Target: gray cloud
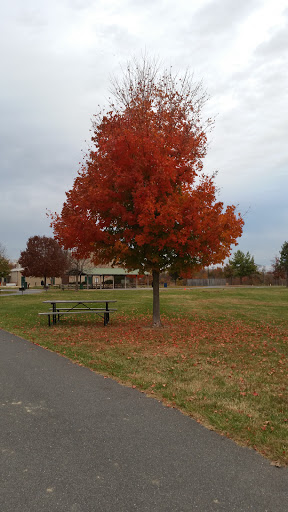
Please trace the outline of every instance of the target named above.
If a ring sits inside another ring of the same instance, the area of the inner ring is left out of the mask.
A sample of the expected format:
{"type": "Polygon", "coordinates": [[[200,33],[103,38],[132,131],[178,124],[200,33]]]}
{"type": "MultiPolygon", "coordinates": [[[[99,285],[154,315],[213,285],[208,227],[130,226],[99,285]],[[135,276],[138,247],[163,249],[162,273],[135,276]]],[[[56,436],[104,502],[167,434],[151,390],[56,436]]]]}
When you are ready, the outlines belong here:
{"type": "Polygon", "coordinates": [[[51,233],[45,209],[60,210],[67,190],[71,187],[90,139],[91,118],[107,101],[109,94],[109,76],[120,74],[128,59],[145,51],[152,56],[159,57],[163,64],[181,72],[188,67],[195,72],[195,79],[202,79],[211,97],[206,114],[218,114],[205,165],[207,172],[219,171],[217,178],[221,198],[227,204],[239,204],[240,211],[247,212],[244,234],[239,243],[239,248],[254,254],[257,262],[268,265],[288,235],[286,198],[288,157],[286,126],[288,72],[287,33],[287,10],[277,17],[281,7],[277,0],[272,4],[267,0],[235,2],[224,0],[173,1],[115,0],[52,0],[46,4],[33,0],[16,0],[3,6],[1,16],[0,44],[5,50],[1,58],[0,133],[0,167],[1,189],[0,212],[0,238],[11,258],[16,258],[25,247],[28,236],[51,233]]]}
{"type": "Polygon", "coordinates": [[[223,37],[225,38],[231,31],[235,31],[245,18],[253,12],[262,3],[258,0],[244,0],[240,2],[232,2],[229,0],[212,0],[197,12],[193,20],[193,28],[197,30],[198,35],[202,35],[206,38],[217,36],[223,37]]]}

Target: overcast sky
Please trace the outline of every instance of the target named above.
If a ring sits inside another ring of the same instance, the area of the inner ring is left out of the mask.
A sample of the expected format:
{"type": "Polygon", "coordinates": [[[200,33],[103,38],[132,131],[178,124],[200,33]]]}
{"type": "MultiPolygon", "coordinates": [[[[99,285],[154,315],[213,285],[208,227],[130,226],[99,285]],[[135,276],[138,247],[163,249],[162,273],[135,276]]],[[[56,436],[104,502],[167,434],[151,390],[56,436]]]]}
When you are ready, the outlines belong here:
{"type": "Polygon", "coordinates": [[[1,50],[0,139],[0,241],[11,259],[18,259],[30,236],[39,235],[53,236],[46,210],[61,211],[66,191],[72,186],[90,138],[91,118],[108,100],[111,75],[121,76],[121,70],[133,56],[139,57],[144,52],[180,73],[189,67],[196,80],[202,80],[210,96],[208,111],[217,116],[205,165],[207,172],[219,171],[216,180],[219,189],[219,198],[226,204],[237,204],[245,220],[244,232],[236,248],[254,255],[256,264],[269,266],[284,241],[288,241],[288,139],[287,134],[288,98],[288,0],[174,0],[32,0],[14,0],[1,4],[0,37],[1,50]]]}

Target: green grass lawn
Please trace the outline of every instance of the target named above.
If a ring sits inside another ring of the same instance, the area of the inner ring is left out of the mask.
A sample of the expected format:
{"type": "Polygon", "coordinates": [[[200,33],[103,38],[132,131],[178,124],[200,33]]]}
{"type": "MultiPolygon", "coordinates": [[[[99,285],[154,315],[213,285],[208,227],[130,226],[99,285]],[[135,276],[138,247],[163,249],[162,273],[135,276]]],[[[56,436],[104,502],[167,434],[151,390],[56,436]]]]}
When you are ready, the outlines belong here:
{"type": "Polygon", "coordinates": [[[288,465],[288,395],[287,391],[288,349],[288,289],[282,288],[168,289],[161,290],[161,306],[164,328],[157,330],[150,328],[152,317],[152,290],[107,290],[70,292],[51,291],[36,295],[0,296],[0,327],[66,356],[78,363],[160,399],[169,407],[176,407],[208,427],[242,444],[254,448],[272,461],[288,465]],[[47,317],[38,317],[37,312],[48,310],[42,301],[54,298],[74,299],[78,297],[96,299],[106,297],[117,300],[117,311],[111,315],[111,324],[104,328],[102,319],[93,315],[79,315],[63,317],[58,325],[48,328],[47,317]]]}

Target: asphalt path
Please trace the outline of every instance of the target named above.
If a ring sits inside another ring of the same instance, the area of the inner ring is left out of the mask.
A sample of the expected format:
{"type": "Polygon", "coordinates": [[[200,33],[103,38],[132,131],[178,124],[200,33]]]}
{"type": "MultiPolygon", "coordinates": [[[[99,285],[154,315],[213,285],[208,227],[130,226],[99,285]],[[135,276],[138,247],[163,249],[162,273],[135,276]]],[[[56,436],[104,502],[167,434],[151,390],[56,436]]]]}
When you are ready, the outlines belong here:
{"type": "Polygon", "coordinates": [[[268,461],[252,450],[238,446],[230,440],[206,429],[190,418],[131,388],[126,387],[73,363],[67,359],[4,331],[0,330],[0,399],[1,466],[0,512],[133,512],[191,512],[195,511],[256,512],[285,512],[288,508],[288,469],[272,467],[268,461]]]}
{"type": "Polygon", "coordinates": [[[4,288],[3,287],[0,291],[0,297],[3,296],[7,297],[8,296],[23,295],[32,294],[43,293],[43,289],[27,289],[24,291],[19,291],[19,288],[8,288],[7,290],[4,288]]]}

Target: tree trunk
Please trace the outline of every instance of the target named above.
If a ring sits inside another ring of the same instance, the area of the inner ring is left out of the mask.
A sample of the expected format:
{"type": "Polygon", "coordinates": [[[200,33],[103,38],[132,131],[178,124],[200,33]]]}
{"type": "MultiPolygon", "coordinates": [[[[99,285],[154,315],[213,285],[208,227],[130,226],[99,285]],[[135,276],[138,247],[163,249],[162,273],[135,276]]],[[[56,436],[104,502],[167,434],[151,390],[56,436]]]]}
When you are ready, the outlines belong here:
{"type": "Polygon", "coordinates": [[[153,327],[162,327],[161,321],[160,318],[160,307],[159,286],[159,282],[160,272],[155,270],[154,269],[152,273],[153,279],[153,327]]]}
{"type": "Polygon", "coordinates": [[[286,287],[288,287],[288,270],[286,270],[286,287]]]}

